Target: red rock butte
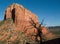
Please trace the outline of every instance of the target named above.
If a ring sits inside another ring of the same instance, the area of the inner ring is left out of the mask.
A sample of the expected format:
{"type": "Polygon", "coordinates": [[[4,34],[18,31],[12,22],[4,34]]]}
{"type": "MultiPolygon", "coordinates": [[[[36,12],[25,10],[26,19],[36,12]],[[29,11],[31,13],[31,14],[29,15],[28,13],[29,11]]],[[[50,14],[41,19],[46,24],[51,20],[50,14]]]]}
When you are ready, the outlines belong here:
{"type": "Polygon", "coordinates": [[[34,14],[29,11],[30,10],[25,9],[22,5],[16,4],[11,4],[13,5],[9,6],[5,12],[5,19],[12,18],[16,26],[20,28],[21,29],[23,27],[20,27],[24,25],[28,26],[30,21],[31,21],[30,18],[32,18],[36,24],[37,22],[38,24],[38,17],[34,14]]]}
{"type": "MultiPolygon", "coordinates": [[[[13,21],[16,27],[16,29],[23,32],[26,28],[27,30],[26,31],[26,35],[31,36],[31,34],[32,34],[36,35],[37,31],[36,27],[35,29],[33,25],[31,25],[31,21],[32,23],[31,18],[33,20],[36,25],[37,23],[37,27],[39,25],[38,18],[35,14],[23,7],[22,5],[18,4],[13,4],[7,8],[5,12],[4,20],[8,19],[9,18],[13,19],[13,21]]],[[[45,27],[43,28],[42,29],[42,33],[44,34],[48,33],[48,31],[45,27]]],[[[34,37],[33,35],[32,39],[34,37]]]]}

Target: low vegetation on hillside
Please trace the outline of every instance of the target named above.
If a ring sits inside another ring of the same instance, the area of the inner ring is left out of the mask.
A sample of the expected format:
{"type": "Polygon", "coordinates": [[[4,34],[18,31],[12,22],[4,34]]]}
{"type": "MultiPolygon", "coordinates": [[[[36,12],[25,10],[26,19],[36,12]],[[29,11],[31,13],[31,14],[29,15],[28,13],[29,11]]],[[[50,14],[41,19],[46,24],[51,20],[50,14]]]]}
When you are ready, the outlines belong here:
{"type": "MultiPolygon", "coordinates": [[[[16,30],[15,26],[12,19],[6,19],[5,21],[1,21],[0,24],[0,44],[39,44],[39,41],[35,41],[31,39],[28,37],[26,37],[24,33],[16,30]]],[[[44,42],[45,41],[50,39],[45,38],[47,37],[42,36],[44,42]]]]}
{"type": "Polygon", "coordinates": [[[25,36],[23,32],[20,32],[15,29],[15,25],[13,24],[13,20],[12,19],[8,19],[4,21],[1,21],[0,24],[0,44],[30,44],[28,43],[34,44],[32,43],[37,44],[39,42],[34,41],[31,39],[25,36]]]}

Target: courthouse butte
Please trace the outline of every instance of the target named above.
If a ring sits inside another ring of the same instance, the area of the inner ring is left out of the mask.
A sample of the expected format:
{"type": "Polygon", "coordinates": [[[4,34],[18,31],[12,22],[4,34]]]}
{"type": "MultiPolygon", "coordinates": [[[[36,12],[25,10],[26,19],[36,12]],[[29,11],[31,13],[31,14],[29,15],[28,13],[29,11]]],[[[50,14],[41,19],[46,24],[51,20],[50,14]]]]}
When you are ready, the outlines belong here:
{"type": "MultiPolygon", "coordinates": [[[[36,15],[22,6],[23,5],[17,4],[13,4],[11,5],[6,9],[5,13],[4,20],[11,18],[12,19],[14,24],[15,24],[17,30],[22,32],[27,31],[25,32],[26,36],[34,38],[36,36],[31,36],[31,34],[32,34],[36,35],[38,31],[37,30],[32,24],[32,19],[36,25],[37,28],[40,24],[38,20],[38,19],[37,15],[36,15]]],[[[42,29],[42,35],[46,36],[48,38],[52,37],[53,35],[54,34],[50,33],[46,27],[41,26],[40,28],[42,29]]]]}

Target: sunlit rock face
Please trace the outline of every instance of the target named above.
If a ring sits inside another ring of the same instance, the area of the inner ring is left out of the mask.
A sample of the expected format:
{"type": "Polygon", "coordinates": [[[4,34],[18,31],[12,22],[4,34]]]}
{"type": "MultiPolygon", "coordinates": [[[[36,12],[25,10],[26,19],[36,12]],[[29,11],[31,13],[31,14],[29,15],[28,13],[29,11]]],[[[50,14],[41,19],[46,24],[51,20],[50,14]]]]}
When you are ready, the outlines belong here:
{"type": "Polygon", "coordinates": [[[23,7],[22,5],[17,4],[13,4],[7,8],[5,12],[5,19],[12,18],[14,22],[17,27],[22,28],[21,26],[25,26],[23,25],[29,26],[31,24],[28,22],[32,21],[29,19],[32,18],[36,24],[37,22],[38,24],[38,19],[36,15],[32,13],[28,10],[23,7]]]}
{"type": "MultiPolygon", "coordinates": [[[[4,20],[8,19],[9,18],[13,19],[13,21],[15,25],[17,30],[24,32],[25,32],[26,36],[32,37],[31,36],[32,34],[36,35],[37,31],[37,29],[30,23],[32,22],[31,19],[35,22],[33,23],[39,24],[38,19],[38,18],[35,14],[31,13],[32,12],[28,10],[21,5],[17,4],[13,4],[7,8],[5,12],[4,20]]],[[[46,31],[43,27],[42,29],[42,33],[45,34],[47,33],[47,28],[46,31]]],[[[33,40],[35,37],[36,36],[32,36],[33,40]]]]}

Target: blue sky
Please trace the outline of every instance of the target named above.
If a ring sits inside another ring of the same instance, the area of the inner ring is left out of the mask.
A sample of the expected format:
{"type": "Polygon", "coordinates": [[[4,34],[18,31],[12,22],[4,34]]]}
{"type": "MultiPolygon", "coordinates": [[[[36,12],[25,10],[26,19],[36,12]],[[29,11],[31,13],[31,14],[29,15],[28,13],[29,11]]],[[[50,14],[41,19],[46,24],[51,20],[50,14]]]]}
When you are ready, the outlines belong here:
{"type": "Polygon", "coordinates": [[[48,26],[60,26],[60,0],[0,0],[0,20],[3,20],[4,18],[4,12],[8,6],[14,3],[17,3],[22,5],[33,13],[35,13],[38,17],[40,23],[42,20],[43,18],[44,20],[43,24],[45,25],[46,24],[48,26]]]}

